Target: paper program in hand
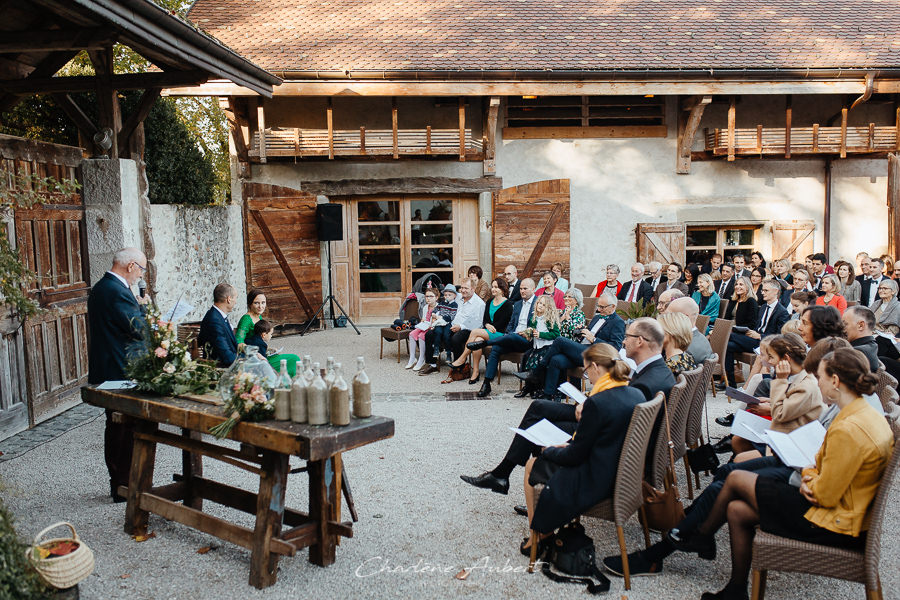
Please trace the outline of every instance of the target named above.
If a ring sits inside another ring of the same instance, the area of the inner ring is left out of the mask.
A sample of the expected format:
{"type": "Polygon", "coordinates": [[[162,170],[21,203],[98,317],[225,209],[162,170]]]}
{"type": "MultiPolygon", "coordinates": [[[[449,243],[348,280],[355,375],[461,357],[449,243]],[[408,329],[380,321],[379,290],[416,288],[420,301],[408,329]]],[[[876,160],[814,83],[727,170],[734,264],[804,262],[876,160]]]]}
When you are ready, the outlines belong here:
{"type": "Polygon", "coordinates": [[[571,434],[565,432],[546,419],[543,419],[527,429],[523,430],[518,428],[510,427],[510,429],[533,443],[542,447],[547,447],[565,443],[572,438],[571,434]]]}

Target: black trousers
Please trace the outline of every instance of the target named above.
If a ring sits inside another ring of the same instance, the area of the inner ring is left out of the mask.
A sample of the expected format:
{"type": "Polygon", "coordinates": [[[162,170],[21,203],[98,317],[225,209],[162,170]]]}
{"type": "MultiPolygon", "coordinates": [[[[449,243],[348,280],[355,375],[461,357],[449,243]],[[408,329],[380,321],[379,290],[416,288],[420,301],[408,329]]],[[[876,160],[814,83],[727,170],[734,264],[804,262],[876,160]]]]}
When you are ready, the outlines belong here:
{"type": "MultiPolygon", "coordinates": [[[[575,405],[564,404],[545,400],[535,400],[529,406],[519,425],[519,429],[525,429],[545,418],[567,433],[575,433],[577,422],[575,415],[575,405]]],[[[504,458],[518,465],[523,466],[531,456],[536,455],[541,447],[516,434],[504,458]]]]}
{"type": "MultiPolygon", "coordinates": [[[[127,486],[129,482],[129,475],[132,459],[134,427],[133,422],[126,418],[121,422],[114,422],[112,410],[106,410],[106,425],[104,435],[104,450],[105,460],[110,477],[110,483],[114,492],[118,486],[127,486]]],[[[117,418],[123,418],[120,413],[117,418]]]]}

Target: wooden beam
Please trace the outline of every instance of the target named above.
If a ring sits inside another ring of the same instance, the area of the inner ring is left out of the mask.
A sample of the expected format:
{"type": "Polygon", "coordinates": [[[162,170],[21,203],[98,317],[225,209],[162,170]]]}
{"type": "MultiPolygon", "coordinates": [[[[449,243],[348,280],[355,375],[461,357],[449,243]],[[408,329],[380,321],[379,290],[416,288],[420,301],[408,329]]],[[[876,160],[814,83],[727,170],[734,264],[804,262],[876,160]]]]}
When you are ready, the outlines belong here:
{"type": "Polygon", "coordinates": [[[757,134],[757,150],[761,155],[763,148],[763,126],[758,123],[756,132],[757,134]]]}
{"type": "Polygon", "coordinates": [[[813,124],[812,131],[813,129],[812,138],[812,151],[817,154],[818,150],[819,130],[819,124],[813,124]]]}
{"type": "Polygon", "coordinates": [[[678,135],[676,163],[676,173],[683,174],[690,174],[690,155],[691,149],[695,135],[700,123],[704,110],[711,102],[712,97],[707,95],[691,101],[691,106],[689,114],[686,119],[679,115],[679,125],[681,130],[678,135]]]}
{"type": "Polygon", "coordinates": [[[125,154],[125,150],[131,137],[138,126],[145,120],[152,108],[155,102],[159,97],[161,92],[161,88],[152,88],[144,90],[138,104],[126,120],[123,125],[118,137],[119,149],[119,154],[125,154]]]}
{"type": "Polygon", "coordinates": [[[266,150],[265,127],[266,129],[264,107],[262,98],[258,98],[256,103],[257,125],[259,148],[259,159],[261,163],[267,163],[266,150]]]}
{"type": "Polygon", "coordinates": [[[334,159],[334,141],[333,118],[333,111],[332,100],[330,97],[327,102],[326,113],[328,144],[328,159],[334,159]]]}
{"type": "Polygon", "coordinates": [[[98,131],[103,132],[111,132],[111,145],[108,151],[109,159],[118,159],[119,155],[118,134],[121,128],[121,112],[116,89],[112,87],[113,67],[113,55],[112,46],[99,50],[93,50],[88,52],[96,74],[91,80],[95,87],[98,107],[98,131]]]}
{"type": "MultiPolygon", "coordinates": [[[[52,53],[43,59],[28,75],[24,81],[34,80],[52,76],[70,60],[76,53],[73,51],[58,51],[52,53]]],[[[17,103],[19,99],[13,94],[7,91],[3,84],[0,82],[0,113],[5,112],[17,103]]]]}
{"type": "Polygon", "coordinates": [[[365,130],[365,126],[360,126],[360,151],[362,155],[366,154],[365,130]]]}
{"type": "Polygon", "coordinates": [[[736,99],[733,95],[730,100],[727,116],[727,160],[730,162],[735,160],[735,123],[736,99]]]}
{"type": "Polygon", "coordinates": [[[846,149],[847,135],[848,107],[843,107],[841,111],[841,124],[840,147],[840,157],[844,159],[847,155],[846,149]]]}
{"type": "Polygon", "coordinates": [[[300,284],[297,280],[285,257],[267,224],[261,211],[257,210],[251,210],[249,211],[274,255],[278,263],[290,286],[307,315],[309,319],[313,318],[314,312],[300,284]]]}
{"type": "Polygon", "coordinates": [[[67,94],[53,94],[52,97],[56,103],[74,123],[85,139],[91,140],[98,129],[97,127],[72,98],[67,94]]]}
{"type": "MultiPolygon", "coordinates": [[[[68,77],[47,77],[0,81],[0,89],[8,93],[20,95],[47,93],[61,93],[95,91],[97,84],[97,76],[70,76],[68,77]]],[[[109,76],[107,85],[114,90],[146,89],[158,87],[163,88],[200,84],[208,80],[208,75],[202,71],[170,71],[166,72],[142,73],[109,76]]]]}
{"type": "Polygon", "coordinates": [[[465,161],[466,146],[465,131],[465,122],[466,118],[465,113],[465,100],[463,97],[459,97],[458,102],[458,116],[459,138],[459,161],[465,161]]]}
{"type": "Polygon", "coordinates": [[[658,126],[647,125],[649,126],[588,126],[530,127],[502,127],[502,139],[567,139],[590,138],[625,138],[648,137],[667,137],[667,126],[658,126]]]}
{"type": "Polygon", "coordinates": [[[867,145],[869,150],[874,150],[875,144],[875,124],[870,122],[868,129],[868,141],[867,145]]]}
{"type": "Polygon", "coordinates": [[[237,109],[235,98],[228,98],[228,109],[224,111],[229,126],[230,132],[238,160],[243,163],[249,163],[249,157],[248,144],[244,137],[242,127],[242,121],[237,109]]]}
{"type": "Polygon", "coordinates": [[[557,203],[554,208],[523,269],[523,277],[531,277],[550,239],[565,211],[567,205],[562,203],[557,203]]]}
{"type": "Polygon", "coordinates": [[[426,128],[426,155],[430,155],[432,153],[431,142],[432,130],[429,124],[426,128]]]}
{"type": "Polygon", "coordinates": [[[398,148],[398,110],[396,97],[392,97],[392,129],[393,151],[393,158],[396,159],[399,157],[398,148]]]}
{"type": "Polygon", "coordinates": [[[792,115],[792,95],[786,95],[786,115],[785,138],[785,158],[791,158],[791,137],[792,115]]]}
{"type": "Polygon", "coordinates": [[[84,29],[62,29],[50,30],[10,31],[4,32],[3,37],[0,41],[0,54],[10,54],[44,52],[61,51],[79,51],[89,49],[99,49],[113,44],[117,37],[116,33],[108,29],[98,28],[86,28],[84,29]]]}
{"type": "Polygon", "coordinates": [[[302,191],[312,194],[330,196],[344,196],[390,194],[441,193],[467,194],[484,192],[502,189],[502,179],[495,177],[485,177],[473,179],[467,179],[436,177],[420,177],[418,178],[403,178],[315,181],[302,184],[302,191]]]}
{"type": "Polygon", "coordinates": [[[484,150],[483,175],[488,176],[496,174],[496,133],[500,103],[500,97],[491,97],[489,100],[484,139],[484,150]]]}
{"type": "Polygon", "coordinates": [[[896,256],[900,250],[900,154],[888,154],[888,161],[887,193],[888,217],[888,253],[892,256],[896,256]]]}

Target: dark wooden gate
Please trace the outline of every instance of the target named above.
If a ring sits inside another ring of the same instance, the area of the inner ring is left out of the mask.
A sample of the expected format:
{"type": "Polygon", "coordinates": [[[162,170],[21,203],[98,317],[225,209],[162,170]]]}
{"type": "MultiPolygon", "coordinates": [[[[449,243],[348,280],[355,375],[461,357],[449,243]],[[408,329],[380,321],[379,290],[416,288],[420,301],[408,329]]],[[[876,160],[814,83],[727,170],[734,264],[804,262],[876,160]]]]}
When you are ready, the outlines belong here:
{"type": "MultiPolygon", "coordinates": [[[[23,363],[13,356],[11,335],[17,337],[15,344],[23,344],[25,377],[27,384],[28,425],[34,425],[80,402],[77,388],[87,380],[87,298],[89,291],[89,271],[87,259],[83,203],[80,193],[69,195],[43,194],[44,202],[27,209],[17,209],[14,216],[15,240],[22,262],[38,276],[29,287],[29,295],[38,301],[43,310],[28,320],[14,334],[4,334],[4,342],[11,351],[0,354],[4,371],[11,372],[23,363]]],[[[60,180],[77,180],[82,156],[82,149],[0,136],[0,153],[8,170],[41,177],[53,177],[60,180]]],[[[11,383],[11,391],[21,391],[21,387],[11,383]]],[[[7,390],[5,382],[0,381],[5,397],[7,390]]]]}
{"type": "Polygon", "coordinates": [[[563,276],[569,277],[570,259],[569,179],[541,181],[502,190],[493,194],[493,253],[494,259],[492,273],[497,273],[510,263],[519,269],[520,277],[538,276],[549,269],[555,261],[563,264],[563,276]]]}
{"type": "Polygon", "coordinates": [[[288,188],[266,184],[246,183],[243,188],[246,274],[248,287],[262,288],[267,298],[267,317],[277,325],[288,323],[303,323],[312,318],[322,301],[321,263],[316,225],[316,196],[288,188]]]}

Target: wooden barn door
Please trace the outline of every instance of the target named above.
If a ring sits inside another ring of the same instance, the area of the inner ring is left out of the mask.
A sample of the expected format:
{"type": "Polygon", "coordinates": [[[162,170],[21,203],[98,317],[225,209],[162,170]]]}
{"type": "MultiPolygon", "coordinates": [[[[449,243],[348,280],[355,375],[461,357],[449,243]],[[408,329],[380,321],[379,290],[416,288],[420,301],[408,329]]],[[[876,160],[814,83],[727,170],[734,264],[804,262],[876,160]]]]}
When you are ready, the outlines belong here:
{"type": "Polygon", "coordinates": [[[806,256],[814,252],[814,241],[815,221],[775,221],[772,228],[773,238],[773,260],[782,259],[789,259],[791,263],[802,262],[806,256]]]}
{"type": "Polygon", "coordinates": [[[501,190],[493,194],[493,223],[492,232],[493,258],[492,273],[497,273],[510,263],[519,269],[519,277],[529,277],[547,271],[554,262],[563,263],[563,276],[569,278],[570,260],[569,179],[558,179],[537,182],[501,190]]]}
{"type": "Polygon", "coordinates": [[[316,196],[293,189],[265,184],[245,183],[243,188],[244,208],[244,233],[247,286],[262,289],[267,297],[267,317],[277,325],[288,323],[304,323],[311,319],[322,302],[322,291],[320,249],[316,227],[316,196]]]}
{"type": "MultiPolygon", "coordinates": [[[[21,363],[14,353],[22,342],[28,393],[29,424],[33,425],[53,416],[80,402],[78,388],[86,382],[88,368],[87,351],[87,298],[90,289],[83,202],[79,193],[68,196],[45,194],[44,202],[27,209],[17,209],[14,216],[16,244],[25,267],[38,275],[28,291],[43,310],[25,321],[21,331],[24,340],[13,339],[18,333],[9,333],[11,326],[4,331],[0,357],[3,372],[0,381],[4,402],[21,391],[21,363]]],[[[0,152],[9,171],[70,181],[77,178],[77,168],[81,161],[81,149],[12,138],[0,138],[0,152]]]]}
{"type": "Polygon", "coordinates": [[[637,260],[645,265],[650,262],[657,261],[664,265],[674,262],[684,265],[685,255],[685,245],[686,229],[683,223],[660,224],[656,223],[639,223],[636,227],[637,260]]]}

